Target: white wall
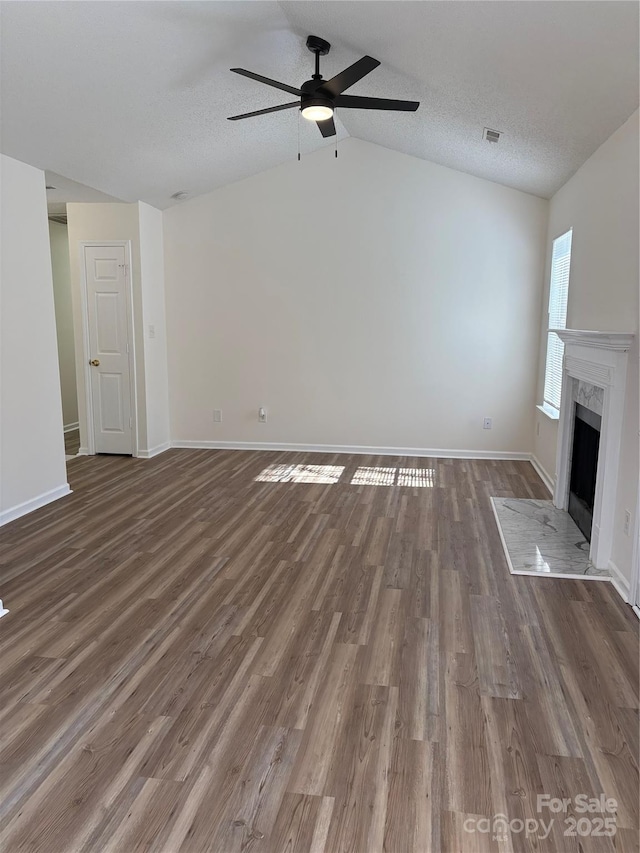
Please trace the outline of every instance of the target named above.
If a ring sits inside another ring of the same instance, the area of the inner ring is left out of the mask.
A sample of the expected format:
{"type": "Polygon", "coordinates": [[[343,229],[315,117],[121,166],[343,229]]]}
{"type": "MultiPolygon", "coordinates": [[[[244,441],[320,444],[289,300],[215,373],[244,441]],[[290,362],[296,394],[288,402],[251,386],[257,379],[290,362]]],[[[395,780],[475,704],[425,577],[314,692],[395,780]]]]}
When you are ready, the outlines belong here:
{"type": "Polygon", "coordinates": [[[67,226],[59,222],[49,221],[49,233],[51,252],[55,313],[63,418],[65,427],[78,423],[78,411],[72,300],[67,226]]]}
{"type": "Polygon", "coordinates": [[[81,448],[87,449],[86,394],[84,380],[84,353],[80,343],[82,339],[82,314],[81,287],[82,263],[81,242],[131,241],[131,275],[133,302],[134,340],[136,363],[136,409],[139,455],[146,456],[168,441],[167,389],[164,314],[163,252],[161,223],[162,213],[143,203],[124,204],[118,203],[72,203],[67,205],[68,229],[75,330],[78,343],[76,350],[76,372],[78,383],[78,400],[81,448]],[[148,324],[155,324],[156,337],[148,342],[148,324]]]}
{"type": "Polygon", "coordinates": [[[0,333],[1,384],[0,389],[0,522],[6,522],[68,492],[64,454],[63,426],[56,337],[53,290],[44,175],[42,171],[2,155],[0,165],[1,222],[0,333]]]}
{"type": "Polygon", "coordinates": [[[532,445],[532,424],[548,203],[527,194],[351,138],[340,145],[338,160],[327,149],[164,211],[171,431],[173,440],[287,443],[529,453],[532,445]],[[270,412],[268,424],[258,424],[257,409],[264,404],[270,412]],[[213,425],[213,408],[223,409],[223,423],[213,425]],[[483,416],[493,417],[493,430],[482,430],[483,416]]]}
{"type": "Polygon", "coordinates": [[[140,201],[139,206],[139,225],[142,301],[142,323],[144,330],[145,392],[146,401],[147,453],[153,454],[167,448],[170,442],[169,421],[164,275],[163,222],[162,212],[140,201]]]}
{"type": "MultiPolygon", "coordinates": [[[[638,168],[638,116],[637,112],[605,142],[551,200],[547,246],[546,287],[542,313],[538,400],[542,397],[546,341],[548,285],[552,239],[572,227],[573,236],[567,324],[567,328],[638,333],[639,229],[638,206],[639,189],[638,168]]],[[[634,519],[638,485],[638,355],[637,344],[629,355],[624,431],[621,456],[614,540],[613,561],[628,579],[630,573],[632,538],[623,534],[624,510],[629,509],[634,519]]],[[[557,423],[538,413],[540,435],[535,437],[534,452],[547,472],[555,477],[557,423]]]]}

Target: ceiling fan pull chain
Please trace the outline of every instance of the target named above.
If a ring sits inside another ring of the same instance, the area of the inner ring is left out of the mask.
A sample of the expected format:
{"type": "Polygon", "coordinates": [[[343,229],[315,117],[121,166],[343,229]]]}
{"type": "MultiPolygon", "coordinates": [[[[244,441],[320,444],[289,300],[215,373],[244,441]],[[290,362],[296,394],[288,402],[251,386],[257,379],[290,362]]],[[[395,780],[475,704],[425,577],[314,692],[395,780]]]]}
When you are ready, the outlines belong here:
{"type": "Polygon", "coordinates": [[[300,122],[301,114],[299,110],[298,113],[298,151],[297,158],[299,162],[301,160],[300,145],[300,122]]]}
{"type": "MultiPolygon", "coordinates": [[[[335,158],[339,157],[338,156],[338,135],[336,131],[335,138],[335,158]]],[[[337,115],[337,110],[334,109],[334,116],[337,115]]]]}

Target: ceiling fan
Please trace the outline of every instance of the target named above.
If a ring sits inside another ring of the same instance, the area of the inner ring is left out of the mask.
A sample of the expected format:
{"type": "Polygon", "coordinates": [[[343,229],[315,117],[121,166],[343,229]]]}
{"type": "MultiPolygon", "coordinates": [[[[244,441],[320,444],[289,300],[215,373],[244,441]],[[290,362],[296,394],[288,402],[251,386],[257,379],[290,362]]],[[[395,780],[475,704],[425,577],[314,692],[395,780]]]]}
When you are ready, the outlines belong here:
{"type": "Polygon", "coordinates": [[[346,95],[341,94],[381,64],[370,56],[365,56],[329,80],[324,80],[320,72],[320,56],[328,54],[331,46],[327,41],[319,37],[311,35],[307,37],[306,46],[315,56],[315,72],[310,80],[305,81],[299,89],[241,68],[229,69],[233,72],[297,96],[298,100],[268,108],[229,117],[231,121],[249,118],[283,110],[299,107],[304,118],[316,122],[323,136],[328,137],[334,136],[336,132],[333,116],[335,108],[405,111],[416,111],[420,102],[346,95]]]}

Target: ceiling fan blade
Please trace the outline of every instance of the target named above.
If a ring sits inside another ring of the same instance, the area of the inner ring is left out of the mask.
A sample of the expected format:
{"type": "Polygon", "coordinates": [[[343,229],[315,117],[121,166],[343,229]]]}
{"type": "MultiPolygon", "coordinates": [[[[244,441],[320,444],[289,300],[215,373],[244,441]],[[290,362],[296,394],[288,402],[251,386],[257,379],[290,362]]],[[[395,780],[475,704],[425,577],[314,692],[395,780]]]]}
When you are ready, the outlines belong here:
{"type": "Polygon", "coordinates": [[[294,95],[301,96],[302,94],[301,90],[287,85],[244,69],[238,68],[232,68],[231,71],[246,77],[287,92],[294,95]]]}
{"type": "Polygon", "coordinates": [[[234,121],[262,115],[270,113],[301,106],[299,101],[295,101],[284,104],[251,112],[228,117],[228,120],[234,121]]]}
{"type": "Polygon", "coordinates": [[[419,102],[411,101],[355,96],[341,95],[335,100],[335,107],[347,108],[380,110],[409,111],[416,111],[419,106],[419,102]]]}
{"type": "Polygon", "coordinates": [[[332,116],[331,118],[321,121],[316,122],[316,123],[322,134],[325,138],[337,135],[336,134],[336,130],[334,120],[332,116]]]}
{"type": "Polygon", "coordinates": [[[353,85],[381,64],[379,61],[367,55],[362,58],[329,80],[327,81],[322,81],[320,88],[329,93],[334,97],[340,94],[353,85]]]}

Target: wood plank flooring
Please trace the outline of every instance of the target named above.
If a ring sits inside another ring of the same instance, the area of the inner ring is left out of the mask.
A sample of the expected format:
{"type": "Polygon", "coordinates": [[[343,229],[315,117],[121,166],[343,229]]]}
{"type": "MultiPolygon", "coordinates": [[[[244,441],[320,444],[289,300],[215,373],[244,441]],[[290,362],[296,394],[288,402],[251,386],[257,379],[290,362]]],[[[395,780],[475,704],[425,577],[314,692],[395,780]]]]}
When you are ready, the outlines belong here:
{"type": "Polygon", "coordinates": [[[213,853],[417,853],[473,851],[623,851],[638,850],[638,622],[608,583],[516,577],[508,573],[488,496],[545,497],[544,489],[529,463],[221,451],[172,450],[150,461],[113,457],[77,458],[68,464],[73,495],[2,528],[1,539],[2,596],[11,613],[0,621],[1,653],[0,850],[75,853],[82,851],[213,853]],[[551,817],[536,810],[537,794],[571,798],[603,794],[618,801],[615,837],[565,836],[564,814],[558,815],[547,838],[515,830],[502,837],[467,829],[498,813],[520,821],[551,817]]]}

